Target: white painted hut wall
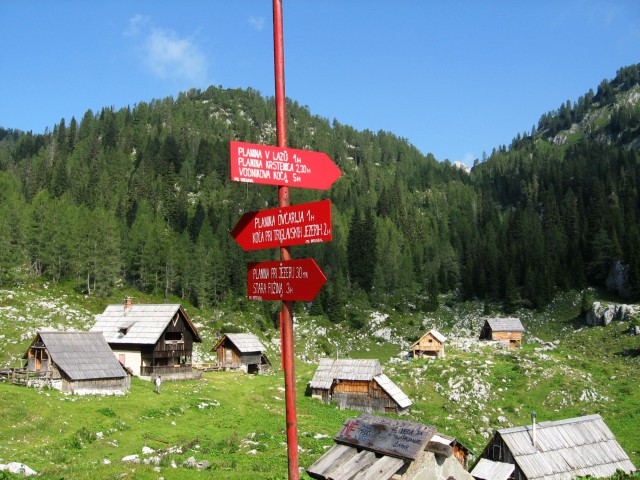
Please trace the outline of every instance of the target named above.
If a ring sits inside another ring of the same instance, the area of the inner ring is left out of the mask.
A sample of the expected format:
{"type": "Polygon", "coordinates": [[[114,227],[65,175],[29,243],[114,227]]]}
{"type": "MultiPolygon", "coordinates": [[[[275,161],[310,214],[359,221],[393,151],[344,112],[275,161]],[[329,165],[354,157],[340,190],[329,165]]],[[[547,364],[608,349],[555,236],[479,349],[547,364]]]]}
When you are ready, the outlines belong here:
{"type": "MultiPolygon", "coordinates": [[[[130,368],[135,376],[140,376],[141,370],[141,365],[142,361],[141,352],[128,350],[112,350],[115,356],[119,361],[123,355],[125,360],[124,364],[126,368],[130,368]]],[[[150,366],[149,364],[144,366],[150,366]]]]}

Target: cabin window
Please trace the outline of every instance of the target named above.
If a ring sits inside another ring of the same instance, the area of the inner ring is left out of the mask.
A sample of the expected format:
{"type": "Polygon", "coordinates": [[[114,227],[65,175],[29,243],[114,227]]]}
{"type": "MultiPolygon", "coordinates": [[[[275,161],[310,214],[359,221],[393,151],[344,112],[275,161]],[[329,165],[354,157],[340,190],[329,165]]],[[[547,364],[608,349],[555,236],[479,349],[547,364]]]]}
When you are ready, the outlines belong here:
{"type": "Polygon", "coordinates": [[[118,332],[119,334],[126,335],[131,328],[134,324],[136,322],[127,322],[129,323],[121,324],[118,328],[118,332]]]}
{"type": "Polygon", "coordinates": [[[491,460],[498,461],[502,460],[502,450],[500,445],[494,445],[493,448],[493,459],[491,460]]]}
{"type": "Polygon", "coordinates": [[[428,341],[429,344],[432,344],[433,342],[432,338],[431,340],[430,338],[428,341]]]}
{"type": "Polygon", "coordinates": [[[182,336],[182,332],[166,332],[165,335],[165,340],[168,341],[180,341],[183,339],[182,336]]]}

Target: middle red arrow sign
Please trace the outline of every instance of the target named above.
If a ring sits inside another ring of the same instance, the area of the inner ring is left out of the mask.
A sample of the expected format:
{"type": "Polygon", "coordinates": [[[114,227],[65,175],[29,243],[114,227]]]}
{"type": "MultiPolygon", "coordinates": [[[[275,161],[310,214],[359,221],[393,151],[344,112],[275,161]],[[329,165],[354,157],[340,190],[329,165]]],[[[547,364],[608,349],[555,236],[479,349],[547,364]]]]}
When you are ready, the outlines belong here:
{"type": "Polygon", "coordinates": [[[255,250],[330,241],[332,240],[331,206],[330,200],[316,202],[245,213],[230,234],[244,250],[255,250]]]}

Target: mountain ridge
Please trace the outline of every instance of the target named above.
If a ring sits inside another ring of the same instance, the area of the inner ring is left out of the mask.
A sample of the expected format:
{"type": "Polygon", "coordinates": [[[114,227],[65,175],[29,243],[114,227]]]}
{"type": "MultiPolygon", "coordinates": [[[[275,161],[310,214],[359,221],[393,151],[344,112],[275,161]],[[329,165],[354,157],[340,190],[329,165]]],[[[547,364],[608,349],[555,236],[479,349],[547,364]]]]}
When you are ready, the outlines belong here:
{"type": "MultiPolygon", "coordinates": [[[[329,244],[304,247],[330,275],[315,307],[336,320],[345,319],[344,295],[365,295],[372,302],[427,310],[437,308],[438,294],[451,294],[462,300],[474,298],[502,302],[507,311],[515,306],[544,307],[558,290],[588,286],[604,287],[613,264],[624,264],[630,298],[640,298],[640,246],[636,238],[640,208],[637,189],[637,146],[637,88],[639,66],[621,68],[616,76],[573,104],[569,101],[556,112],[542,116],[536,133],[516,137],[509,147],[501,146],[468,174],[447,161],[441,163],[390,132],[361,131],[314,115],[295,101],[287,100],[289,146],[327,152],[344,174],[328,192],[295,191],[295,203],[331,198],[334,209],[335,240],[329,244]]],[[[63,119],[45,136],[4,130],[0,159],[4,199],[17,208],[0,210],[0,220],[10,234],[3,241],[9,254],[0,255],[0,283],[32,276],[55,280],[76,279],[80,291],[105,295],[120,281],[150,292],[178,293],[204,306],[245,294],[242,272],[247,261],[264,258],[263,254],[242,252],[227,235],[242,213],[274,205],[273,188],[232,184],[230,180],[228,144],[233,139],[257,143],[274,143],[273,98],[264,98],[256,90],[210,88],[120,109],[103,108],[100,112],[87,111],[80,121],[63,119]],[[92,237],[79,218],[85,218],[100,235],[92,237]],[[103,255],[97,256],[89,245],[99,245],[103,255]]]]}

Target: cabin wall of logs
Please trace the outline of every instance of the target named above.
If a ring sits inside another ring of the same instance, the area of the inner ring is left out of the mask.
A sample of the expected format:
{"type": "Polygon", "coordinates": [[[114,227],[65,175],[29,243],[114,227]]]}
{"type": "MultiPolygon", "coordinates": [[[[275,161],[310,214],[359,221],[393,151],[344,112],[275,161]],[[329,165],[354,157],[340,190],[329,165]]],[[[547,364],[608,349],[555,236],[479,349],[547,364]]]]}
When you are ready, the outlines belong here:
{"type": "MultiPolygon", "coordinates": [[[[330,398],[337,403],[340,409],[352,409],[372,413],[395,413],[397,410],[397,406],[393,399],[374,381],[357,381],[341,380],[335,384],[330,398]]],[[[325,396],[323,394],[323,401],[325,396]]]]}

